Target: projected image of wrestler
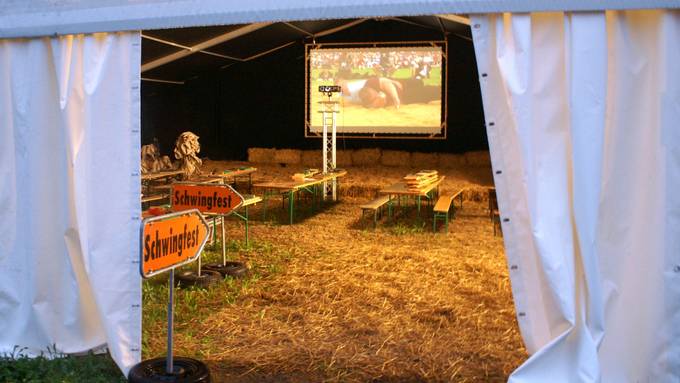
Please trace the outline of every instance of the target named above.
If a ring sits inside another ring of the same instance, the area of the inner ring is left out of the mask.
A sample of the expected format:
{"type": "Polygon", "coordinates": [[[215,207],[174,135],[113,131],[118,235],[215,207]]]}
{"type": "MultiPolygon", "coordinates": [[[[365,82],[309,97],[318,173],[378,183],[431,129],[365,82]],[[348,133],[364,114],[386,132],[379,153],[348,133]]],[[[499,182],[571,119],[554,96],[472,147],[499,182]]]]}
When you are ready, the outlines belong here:
{"type": "Polygon", "coordinates": [[[341,93],[333,93],[331,99],[343,102],[340,106],[342,128],[348,132],[373,133],[397,132],[402,133],[429,132],[439,132],[442,125],[444,90],[443,85],[445,77],[442,48],[438,46],[397,46],[395,47],[351,47],[310,49],[308,57],[308,115],[310,131],[321,132],[323,125],[322,110],[330,100],[327,95],[318,91],[319,86],[337,85],[342,89],[341,93]]]}
{"type": "Polygon", "coordinates": [[[342,96],[349,102],[369,108],[380,108],[389,106],[393,106],[398,109],[403,104],[427,103],[441,98],[441,86],[426,86],[422,80],[417,78],[399,79],[392,79],[385,77],[379,77],[373,76],[366,79],[352,79],[348,80],[340,78],[335,82],[342,87],[342,96]]]}

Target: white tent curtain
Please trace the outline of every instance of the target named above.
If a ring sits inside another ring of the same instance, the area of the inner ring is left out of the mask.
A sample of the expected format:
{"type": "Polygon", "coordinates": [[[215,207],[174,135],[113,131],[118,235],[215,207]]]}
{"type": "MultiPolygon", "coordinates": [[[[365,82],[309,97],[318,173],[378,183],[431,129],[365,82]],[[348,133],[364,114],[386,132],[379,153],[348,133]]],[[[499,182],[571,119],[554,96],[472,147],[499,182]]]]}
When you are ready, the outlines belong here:
{"type": "Polygon", "coordinates": [[[519,326],[531,357],[511,375],[510,382],[680,382],[680,124],[680,12],[656,10],[572,13],[494,14],[472,16],[472,26],[506,251],[519,326]]]}
{"type": "Polygon", "coordinates": [[[37,354],[53,347],[60,353],[78,353],[108,345],[112,356],[124,372],[140,360],[141,330],[141,285],[138,268],[139,248],[140,185],[139,128],[140,34],[136,32],[68,36],[0,41],[0,353],[10,352],[16,347],[25,348],[24,353],[37,354]]]}

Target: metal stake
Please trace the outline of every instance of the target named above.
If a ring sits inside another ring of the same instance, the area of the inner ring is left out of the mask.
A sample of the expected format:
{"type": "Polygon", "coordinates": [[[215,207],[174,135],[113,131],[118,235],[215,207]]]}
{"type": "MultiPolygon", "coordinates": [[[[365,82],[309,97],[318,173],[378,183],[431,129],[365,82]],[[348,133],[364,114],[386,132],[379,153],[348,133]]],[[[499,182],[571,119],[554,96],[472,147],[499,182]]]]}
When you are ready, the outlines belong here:
{"type": "MultiPolygon", "coordinates": [[[[174,304],[173,296],[174,286],[174,268],[170,270],[169,279],[169,295],[168,310],[168,314],[167,345],[166,368],[166,374],[171,374],[174,372],[173,359],[173,318],[174,310],[173,312],[174,304]]],[[[199,271],[200,274],[200,268],[199,271]]]]}
{"type": "Polygon", "coordinates": [[[223,266],[226,266],[226,250],[225,229],[225,216],[221,216],[221,224],[222,222],[221,229],[222,249],[223,266]]]}
{"type": "Polygon", "coordinates": [[[197,270],[197,274],[200,278],[201,274],[201,268],[202,264],[201,259],[201,255],[200,253],[198,257],[197,270]]]}
{"type": "Polygon", "coordinates": [[[249,248],[249,219],[248,206],[245,206],[245,235],[246,247],[249,248]]]}

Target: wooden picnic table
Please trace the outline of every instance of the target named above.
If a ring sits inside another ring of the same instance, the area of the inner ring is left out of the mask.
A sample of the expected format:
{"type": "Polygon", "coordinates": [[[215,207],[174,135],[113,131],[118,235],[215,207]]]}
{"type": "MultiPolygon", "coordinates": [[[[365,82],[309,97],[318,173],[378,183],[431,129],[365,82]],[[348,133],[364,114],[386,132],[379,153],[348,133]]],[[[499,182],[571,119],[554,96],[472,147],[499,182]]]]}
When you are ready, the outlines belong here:
{"type": "Polygon", "coordinates": [[[198,175],[200,176],[195,176],[187,180],[186,182],[193,183],[210,183],[219,184],[223,183],[223,179],[219,176],[215,175],[198,175]]]}
{"type": "Polygon", "coordinates": [[[146,195],[153,194],[150,192],[158,186],[153,184],[157,181],[165,180],[185,174],[180,170],[176,170],[174,171],[165,171],[153,173],[149,173],[141,174],[142,192],[146,195]]]}
{"type": "MultiPolygon", "coordinates": [[[[205,183],[222,184],[222,178],[218,176],[197,176],[192,178],[187,181],[181,181],[181,183],[205,183]]],[[[159,191],[170,193],[170,192],[174,183],[175,182],[167,184],[159,185],[153,187],[154,190],[159,191]]]]}
{"type": "Polygon", "coordinates": [[[289,204],[289,218],[290,224],[293,224],[294,218],[294,200],[295,194],[301,191],[309,192],[313,197],[312,205],[319,204],[322,196],[318,189],[323,186],[324,183],[336,180],[340,177],[346,176],[347,172],[343,170],[322,174],[318,174],[298,181],[294,180],[288,181],[276,181],[254,184],[253,187],[263,189],[263,219],[266,219],[266,212],[267,200],[270,195],[281,194],[288,194],[289,204]]]}
{"type": "Polygon", "coordinates": [[[217,176],[221,176],[225,183],[229,183],[228,180],[231,179],[233,184],[236,184],[239,178],[247,178],[248,184],[248,193],[252,193],[252,174],[258,169],[254,167],[239,167],[241,168],[229,169],[225,170],[221,173],[214,174],[217,176]]]}
{"type": "Polygon", "coordinates": [[[415,197],[417,207],[418,217],[420,217],[421,203],[421,199],[424,198],[431,202],[438,194],[438,190],[440,185],[446,176],[442,176],[436,181],[416,190],[410,189],[405,182],[401,181],[393,184],[383,189],[379,190],[379,194],[383,195],[387,195],[390,197],[390,201],[396,197],[400,203],[401,196],[411,197],[415,197]]]}
{"type": "MultiPolygon", "coordinates": [[[[249,244],[249,213],[248,211],[249,207],[263,201],[263,198],[259,196],[246,194],[247,195],[243,195],[243,203],[238,209],[244,208],[244,214],[240,214],[237,210],[232,211],[230,215],[234,216],[244,221],[245,227],[245,236],[246,246],[250,245],[249,244]]],[[[207,217],[212,216],[213,220],[212,225],[215,226],[215,220],[221,215],[207,213],[209,214],[203,214],[207,217]]],[[[213,231],[213,241],[215,235],[213,231]]],[[[223,217],[220,219],[224,219],[223,217]]]]}
{"type": "Polygon", "coordinates": [[[146,173],[141,175],[141,179],[144,181],[148,181],[172,177],[184,174],[184,171],[180,170],[176,170],[172,171],[166,171],[154,173],[146,173]]]}

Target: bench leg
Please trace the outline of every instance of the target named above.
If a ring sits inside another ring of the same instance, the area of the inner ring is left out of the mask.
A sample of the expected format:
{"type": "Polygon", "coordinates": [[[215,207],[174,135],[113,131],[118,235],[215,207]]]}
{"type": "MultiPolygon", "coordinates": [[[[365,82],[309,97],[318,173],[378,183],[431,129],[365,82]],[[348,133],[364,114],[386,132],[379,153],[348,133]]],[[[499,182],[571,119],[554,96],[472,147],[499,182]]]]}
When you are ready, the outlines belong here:
{"type": "Polygon", "coordinates": [[[441,213],[437,212],[434,212],[433,215],[433,232],[437,232],[437,222],[442,218],[441,213]]]}

